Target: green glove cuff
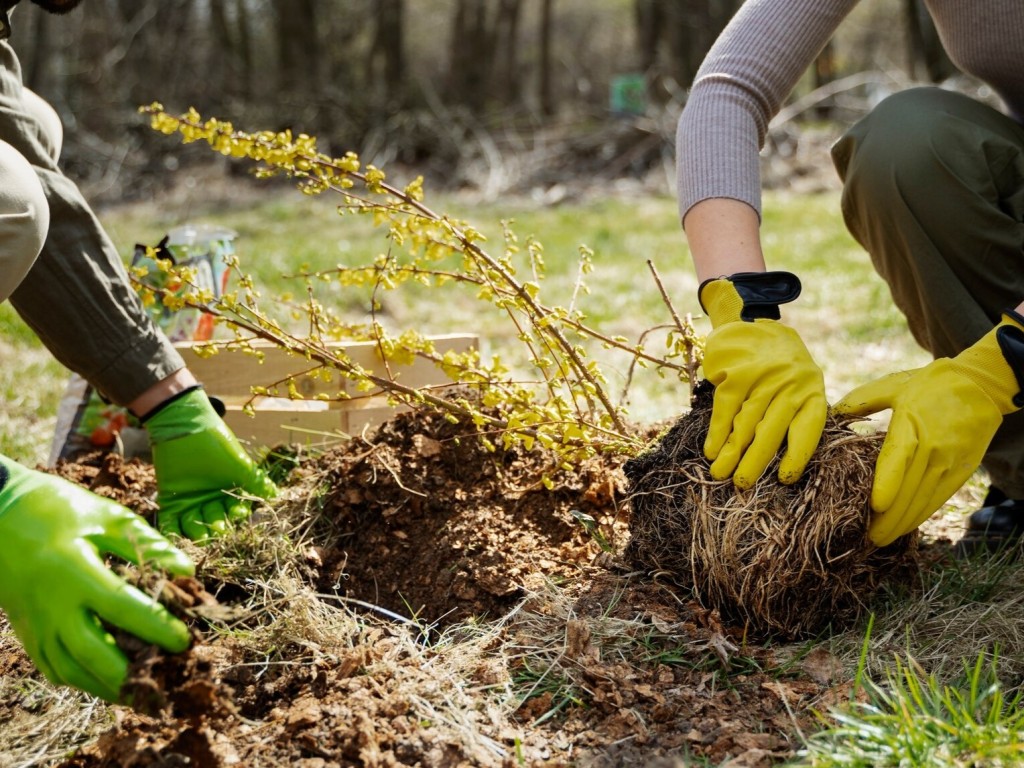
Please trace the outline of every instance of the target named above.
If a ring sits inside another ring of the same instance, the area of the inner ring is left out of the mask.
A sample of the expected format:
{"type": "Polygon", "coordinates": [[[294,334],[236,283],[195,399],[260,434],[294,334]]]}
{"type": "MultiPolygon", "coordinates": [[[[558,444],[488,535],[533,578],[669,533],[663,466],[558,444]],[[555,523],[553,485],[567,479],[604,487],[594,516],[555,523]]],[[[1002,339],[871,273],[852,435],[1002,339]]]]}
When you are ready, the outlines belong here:
{"type": "Polygon", "coordinates": [[[1024,404],[1024,317],[1013,311],[1007,311],[1003,316],[1003,320],[976,343],[962,352],[952,360],[953,367],[959,373],[975,383],[985,393],[1004,416],[1020,409],[1024,404]]]}
{"type": "Polygon", "coordinates": [[[243,519],[251,513],[251,499],[239,498],[239,494],[267,499],[276,495],[276,486],[254,462],[222,419],[202,389],[196,388],[184,392],[165,403],[145,419],[144,424],[149,432],[157,484],[158,526],[162,532],[184,535],[196,541],[224,533],[232,523],[243,519]]]}
{"type": "Polygon", "coordinates": [[[781,271],[771,271],[762,273],[750,272],[740,273],[704,281],[698,289],[698,300],[712,322],[712,326],[716,328],[725,323],[739,321],[752,322],[758,319],[780,320],[779,305],[796,300],[802,288],[799,279],[792,273],[781,271]]]}
{"type": "Polygon", "coordinates": [[[206,393],[201,386],[194,386],[172,397],[140,419],[148,432],[152,444],[156,445],[168,442],[188,435],[210,430],[220,430],[223,422],[206,393]]]}

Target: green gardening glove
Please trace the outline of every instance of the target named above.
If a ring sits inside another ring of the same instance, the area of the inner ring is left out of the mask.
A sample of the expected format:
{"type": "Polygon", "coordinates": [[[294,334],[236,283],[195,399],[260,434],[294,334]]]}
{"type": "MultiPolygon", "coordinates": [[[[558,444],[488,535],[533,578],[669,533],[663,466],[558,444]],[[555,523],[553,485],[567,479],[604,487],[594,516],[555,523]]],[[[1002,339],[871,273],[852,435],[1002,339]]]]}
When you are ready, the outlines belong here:
{"type": "Polygon", "coordinates": [[[872,542],[881,547],[916,529],[949,499],[976,470],[1004,416],[1024,406],[1024,316],[1008,311],[999,325],[954,358],[940,358],[919,369],[891,374],[855,389],[834,406],[836,413],[862,417],[891,407],[893,416],[877,460],[870,502],[875,513],[867,531],[872,542]]]}
{"type": "Polygon", "coordinates": [[[699,299],[714,327],[706,340],[703,364],[705,378],[715,386],[712,414],[704,449],[713,479],[722,480],[732,477],[737,488],[748,489],[754,485],[784,443],[788,444],[779,466],[779,481],[788,485],[798,481],[817,446],[825,424],[827,409],[823,375],[795,330],[779,322],[779,305],[794,300],[800,293],[799,279],[787,272],[742,273],[703,282],[699,290],[699,299]]]}
{"type": "Polygon", "coordinates": [[[276,495],[276,486],[255,464],[214,409],[204,391],[196,387],[172,398],[142,419],[149,434],[157,483],[158,526],[163,533],[183,535],[196,541],[225,533],[231,524],[250,516],[253,497],[265,499],[276,495]]]}
{"type": "Polygon", "coordinates": [[[117,701],[129,664],[110,634],[101,626],[101,620],[169,651],[181,652],[191,644],[189,630],[163,607],[112,573],[101,558],[108,553],[139,565],[152,565],[175,575],[192,576],[195,567],[187,557],[130,510],[60,478],[26,468],[0,456],[0,604],[30,658],[51,683],[71,685],[109,701],[117,701]]]}

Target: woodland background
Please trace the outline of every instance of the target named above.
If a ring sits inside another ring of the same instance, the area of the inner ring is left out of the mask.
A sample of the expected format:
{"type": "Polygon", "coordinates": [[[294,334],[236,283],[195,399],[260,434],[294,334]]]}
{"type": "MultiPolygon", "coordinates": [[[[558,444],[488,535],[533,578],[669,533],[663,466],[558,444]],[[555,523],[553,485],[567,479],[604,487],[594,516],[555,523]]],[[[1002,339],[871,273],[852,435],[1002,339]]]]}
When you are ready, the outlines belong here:
{"type": "MultiPolygon", "coordinates": [[[[22,59],[25,83],[55,105],[66,126],[64,161],[69,173],[86,185],[95,204],[128,200],[150,192],[161,175],[208,154],[175,152],[169,159],[135,109],[158,99],[172,111],[194,107],[250,130],[287,128],[316,135],[327,152],[353,150],[377,165],[418,167],[433,186],[477,186],[494,195],[523,186],[548,186],[579,175],[599,179],[639,173],[671,162],[674,122],[699,63],[741,0],[197,0],[89,0],[66,17],[51,16],[25,1],[14,10],[12,42],[22,59]],[[629,110],[613,110],[609,94],[623,75],[642,79],[642,93],[629,110]]],[[[872,94],[868,84],[890,79],[938,82],[954,74],[920,0],[863,0],[813,66],[794,98],[837,81],[841,86],[796,116],[820,120],[872,94]],[[846,85],[843,79],[865,71],[880,74],[846,85]]]]}

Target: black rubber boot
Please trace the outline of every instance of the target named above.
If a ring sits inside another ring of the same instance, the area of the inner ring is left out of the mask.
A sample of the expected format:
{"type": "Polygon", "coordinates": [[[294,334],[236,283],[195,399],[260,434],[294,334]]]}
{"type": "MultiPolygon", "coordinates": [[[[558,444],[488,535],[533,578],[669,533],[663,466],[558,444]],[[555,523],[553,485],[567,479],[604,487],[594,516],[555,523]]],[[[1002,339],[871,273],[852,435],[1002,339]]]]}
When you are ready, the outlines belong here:
{"type": "Polygon", "coordinates": [[[991,487],[981,507],[968,517],[965,534],[959,543],[959,551],[966,556],[979,551],[998,552],[1016,550],[1024,534],[1024,500],[1007,498],[998,488],[991,487]]]}

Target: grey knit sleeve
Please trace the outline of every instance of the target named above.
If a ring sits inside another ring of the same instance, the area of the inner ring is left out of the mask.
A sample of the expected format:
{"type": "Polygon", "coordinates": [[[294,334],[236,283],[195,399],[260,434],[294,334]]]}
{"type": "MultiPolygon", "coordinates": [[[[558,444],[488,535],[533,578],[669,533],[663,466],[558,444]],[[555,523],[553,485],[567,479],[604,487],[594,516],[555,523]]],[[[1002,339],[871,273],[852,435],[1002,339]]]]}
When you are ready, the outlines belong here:
{"type": "Polygon", "coordinates": [[[765,141],[768,124],[792,89],[858,0],[747,0],[715,43],[697,73],[677,129],[677,175],[679,208],[681,221],[692,206],[708,198],[731,198],[748,203],[761,215],[759,152],[765,141]]]}

